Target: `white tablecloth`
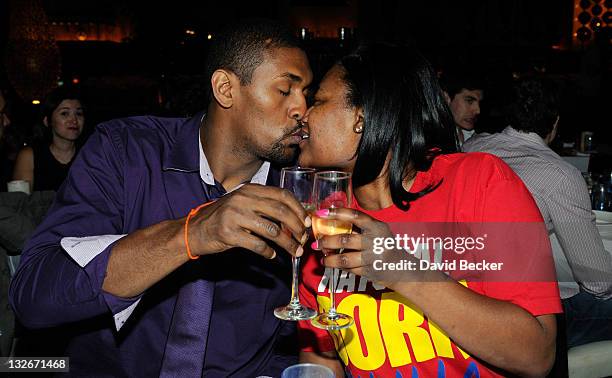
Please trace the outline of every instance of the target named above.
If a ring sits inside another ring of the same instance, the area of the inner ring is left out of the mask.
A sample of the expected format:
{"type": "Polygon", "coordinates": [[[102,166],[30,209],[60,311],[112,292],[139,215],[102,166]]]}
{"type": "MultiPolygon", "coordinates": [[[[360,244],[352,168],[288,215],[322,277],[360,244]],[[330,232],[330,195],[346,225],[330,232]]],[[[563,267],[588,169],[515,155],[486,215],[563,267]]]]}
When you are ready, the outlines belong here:
{"type": "Polygon", "coordinates": [[[606,250],[612,253],[612,212],[594,211],[596,218],[596,222],[597,228],[602,238],[603,243],[606,250]]]}

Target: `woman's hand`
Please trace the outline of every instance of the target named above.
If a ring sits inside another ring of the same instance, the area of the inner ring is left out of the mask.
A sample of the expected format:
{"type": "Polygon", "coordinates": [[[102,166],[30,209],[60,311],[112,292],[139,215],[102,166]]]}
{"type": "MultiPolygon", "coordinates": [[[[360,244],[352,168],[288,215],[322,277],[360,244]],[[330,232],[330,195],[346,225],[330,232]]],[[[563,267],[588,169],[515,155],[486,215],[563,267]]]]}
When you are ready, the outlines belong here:
{"type": "MultiPolygon", "coordinates": [[[[334,208],[318,211],[316,216],[324,219],[345,221],[353,224],[353,233],[327,236],[323,236],[312,244],[313,249],[320,250],[343,250],[341,254],[331,254],[326,256],[323,261],[325,266],[338,268],[358,275],[390,288],[394,282],[401,280],[420,280],[418,269],[406,271],[383,269],[384,264],[397,263],[403,260],[419,262],[416,258],[404,250],[393,248],[385,248],[383,240],[393,239],[394,235],[387,224],[379,221],[358,210],[343,208],[334,208]]],[[[414,265],[418,267],[418,263],[414,265]]]]}

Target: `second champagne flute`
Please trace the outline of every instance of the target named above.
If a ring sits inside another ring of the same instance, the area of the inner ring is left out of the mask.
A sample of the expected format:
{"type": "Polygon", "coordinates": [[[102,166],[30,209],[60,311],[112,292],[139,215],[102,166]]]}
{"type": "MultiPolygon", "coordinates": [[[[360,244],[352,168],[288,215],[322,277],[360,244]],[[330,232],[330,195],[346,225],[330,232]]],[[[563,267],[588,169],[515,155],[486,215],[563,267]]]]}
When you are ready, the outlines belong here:
{"type": "MultiPolygon", "coordinates": [[[[314,208],[313,199],[313,182],[316,169],[294,167],[290,167],[281,169],[280,183],[280,187],[286,189],[294,194],[295,198],[299,201],[307,212],[311,213],[314,208]]],[[[318,315],[316,311],[301,304],[299,300],[298,291],[300,257],[293,256],[292,259],[292,291],[290,303],[285,306],[279,307],[274,310],[274,313],[277,318],[294,321],[311,319],[318,315]]]]}
{"type": "MultiPolygon", "coordinates": [[[[336,171],[325,171],[316,173],[314,184],[314,198],[317,210],[339,208],[350,208],[352,205],[352,196],[351,173],[336,171]]],[[[329,278],[330,306],[329,310],[319,315],[311,321],[314,326],[328,330],[338,330],[350,327],[353,323],[353,318],[346,314],[338,313],[335,306],[336,274],[340,271],[334,268],[332,271],[332,277],[329,278]]],[[[312,221],[313,233],[317,240],[326,235],[350,234],[352,230],[352,225],[350,222],[321,218],[313,216],[312,221]]],[[[342,248],[338,251],[331,251],[327,250],[323,253],[330,253],[335,252],[342,253],[342,248]]]]}

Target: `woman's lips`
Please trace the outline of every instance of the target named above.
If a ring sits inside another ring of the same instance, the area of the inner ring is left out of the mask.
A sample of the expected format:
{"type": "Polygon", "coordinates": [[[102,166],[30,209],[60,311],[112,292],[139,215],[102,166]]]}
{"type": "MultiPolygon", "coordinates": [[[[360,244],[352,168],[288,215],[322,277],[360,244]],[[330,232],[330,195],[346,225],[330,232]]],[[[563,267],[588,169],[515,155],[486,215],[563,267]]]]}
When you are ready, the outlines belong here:
{"type": "Polygon", "coordinates": [[[300,130],[301,134],[301,139],[299,143],[300,147],[301,146],[307,143],[310,137],[310,136],[307,130],[303,128],[303,129],[300,130]]]}
{"type": "Polygon", "coordinates": [[[302,138],[299,143],[299,146],[302,147],[309,142],[309,138],[310,139],[308,134],[305,134],[302,138]]]}
{"type": "Polygon", "coordinates": [[[296,133],[291,134],[290,139],[293,143],[295,141],[296,144],[300,143],[303,140],[305,140],[309,138],[309,135],[307,131],[302,128],[295,132],[296,133]]]}
{"type": "Polygon", "coordinates": [[[290,145],[295,145],[299,144],[302,139],[301,136],[293,134],[294,135],[289,136],[288,139],[290,145]]]}

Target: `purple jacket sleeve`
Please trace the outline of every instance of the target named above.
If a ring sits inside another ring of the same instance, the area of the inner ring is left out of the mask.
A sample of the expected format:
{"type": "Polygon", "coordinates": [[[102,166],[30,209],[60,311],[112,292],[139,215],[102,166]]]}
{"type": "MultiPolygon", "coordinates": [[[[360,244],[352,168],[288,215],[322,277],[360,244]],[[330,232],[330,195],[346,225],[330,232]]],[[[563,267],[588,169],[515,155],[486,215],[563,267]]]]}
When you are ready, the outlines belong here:
{"type": "Polygon", "coordinates": [[[61,248],[60,242],[63,237],[82,237],[100,235],[123,235],[124,203],[124,174],[123,163],[125,154],[119,133],[108,126],[100,126],[82,149],[71,167],[68,177],[59,191],[55,201],[45,219],[36,230],[24,249],[20,265],[10,285],[10,300],[17,317],[26,327],[35,328],[49,327],[86,319],[105,314],[114,315],[133,304],[138,298],[119,298],[104,292],[102,288],[112,244],[107,247],[82,267],[61,248]]]}

